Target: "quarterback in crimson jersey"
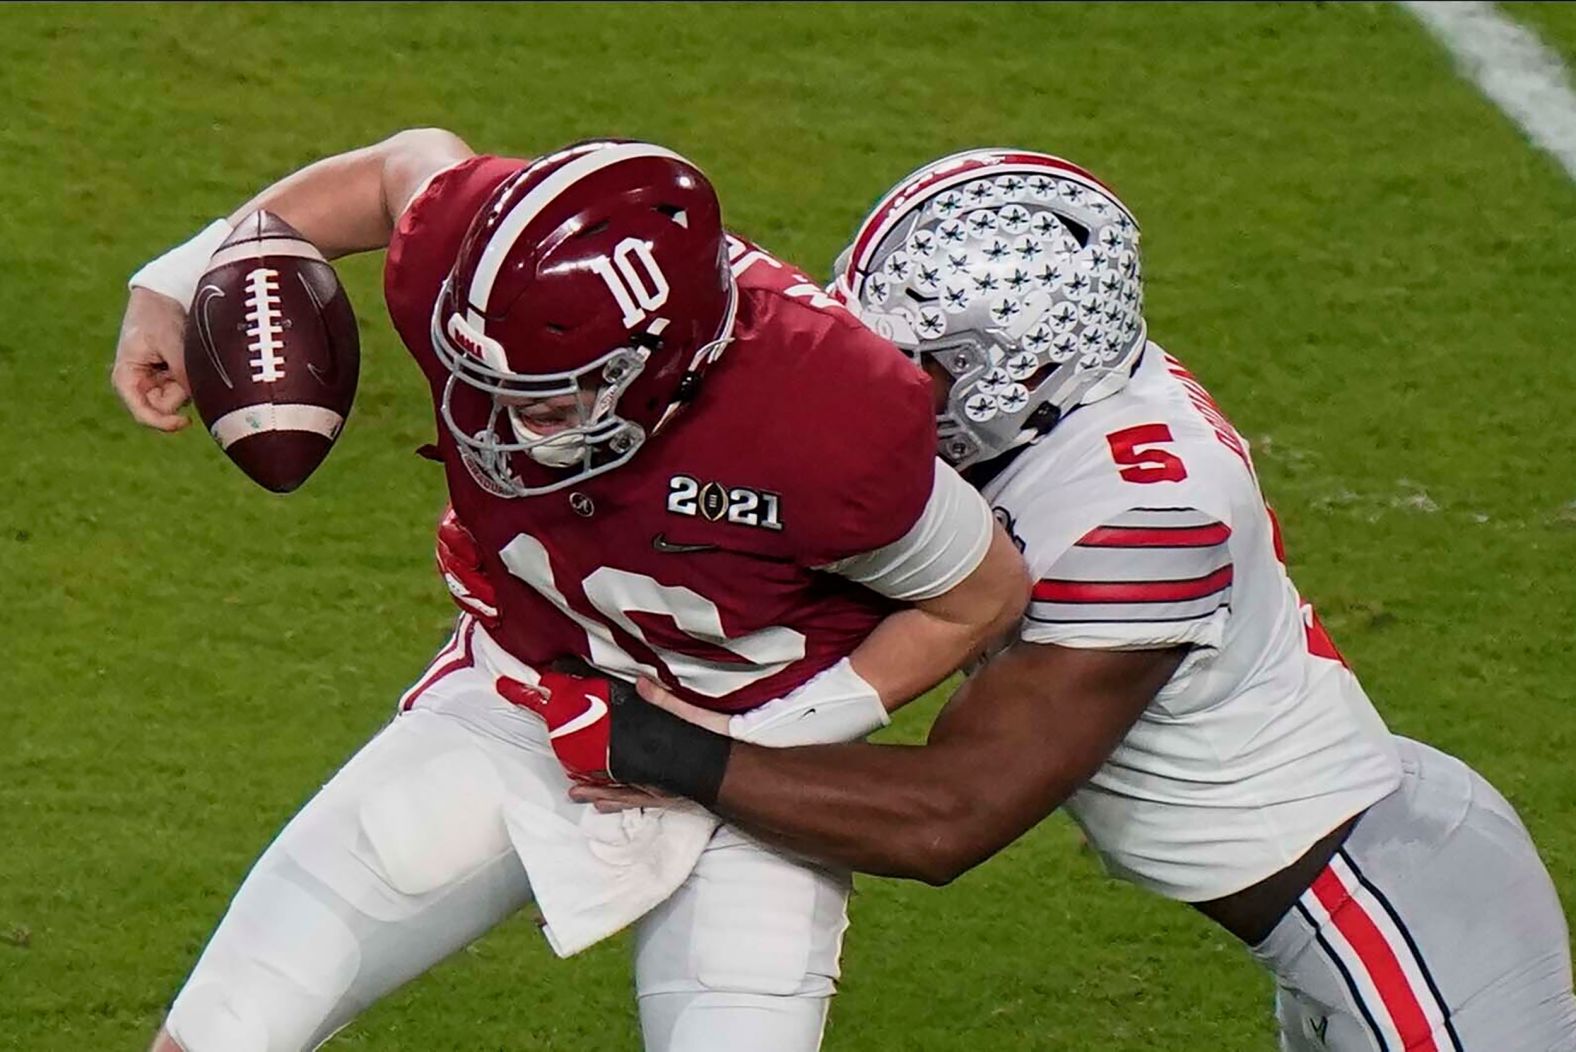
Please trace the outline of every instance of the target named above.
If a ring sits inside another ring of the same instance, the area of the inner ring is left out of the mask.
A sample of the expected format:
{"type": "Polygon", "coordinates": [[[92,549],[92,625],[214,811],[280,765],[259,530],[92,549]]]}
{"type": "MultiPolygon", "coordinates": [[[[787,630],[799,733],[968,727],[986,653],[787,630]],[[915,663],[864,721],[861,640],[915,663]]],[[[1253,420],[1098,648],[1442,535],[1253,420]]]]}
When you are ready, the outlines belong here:
{"type": "MultiPolygon", "coordinates": [[[[937,682],[1016,618],[1028,593],[1021,561],[977,494],[935,455],[928,381],[907,359],[786,263],[726,233],[710,182],[684,158],[651,143],[582,142],[531,161],[476,155],[448,132],[418,131],[310,166],[267,189],[236,215],[266,206],[331,256],[387,247],[386,298],[395,327],[432,387],[438,444],[452,503],[440,526],[440,558],[465,609],[453,637],[400,702],[398,714],[291,821],[253,867],[174,1003],[154,1049],[192,1052],[294,1052],[315,1047],[364,1008],[533,900],[555,951],[566,956],[633,922],[642,1031],[648,1050],[806,1052],[818,1048],[846,924],[847,872],[784,855],[692,808],[655,809],[624,819],[572,801],[554,746],[605,722],[614,677],[645,676],[730,719],[740,737],[777,744],[853,740],[886,722],[886,713],[937,682]],[[550,731],[528,710],[548,700],[577,713],[550,731]]],[[[117,355],[116,384],[136,418],[157,428],[179,427],[181,320],[222,221],[137,274],[117,355]]],[[[605,775],[607,748],[578,751],[577,776],[605,775]]]]}
{"type": "MultiPolygon", "coordinates": [[[[936,470],[927,378],[790,266],[730,235],[727,264],[737,288],[730,338],[672,425],[647,439],[641,454],[616,470],[523,500],[495,492],[447,426],[438,428],[438,440],[455,512],[477,538],[484,575],[496,584],[500,620],[491,635],[510,654],[532,665],[577,653],[609,672],[653,675],[695,702],[733,713],[780,695],[845,656],[890,611],[864,588],[819,569],[895,541],[914,525],[932,492],[936,470]]],[[[433,386],[439,406],[453,375],[432,345],[434,310],[469,221],[499,185],[522,170],[521,161],[478,156],[439,174],[405,211],[390,242],[385,293],[396,328],[433,386]]],[[[519,457],[520,470],[551,483],[554,471],[519,457]]]]}
{"type": "MultiPolygon", "coordinates": [[[[1545,1052],[1576,1049],[1576,1012],[1566,925],[1554,887],[1512,805],[1461,761],[1389,731],[1285,570],[1279,530],[1260,493],[1248,445],[1190,371],[1149,340],[1142,314],[1137,222],[1113,192],[1083,169],[1045,154],[985,149],[941,159],[906,178],[877,205],[838,264],[834,289],[871,325],[914,353],[937,380],[940,451],[981,489],[1023,552],[1036,584],[1015,640],[961,687],[921,748],[848,744],[770,750],[668,725],[633,699],[613,712],[613,778],[689,792],[746,829],[833,864],[944,883],[996,851],[1063,805],[1114,874],[1198,909],[1241,939],[1275,980],[1284,1050],[1545,1052]],[[681,742],[664,756],[713,766],[700,794],[666,777],[648,741],[681,742]]],[[[576,788],[575,796],[612,807],[651,800],[628,788],[576,788]]],[[[712,714],[676,705],[647,684],[642,693],[722,732],[712,714]]]]}

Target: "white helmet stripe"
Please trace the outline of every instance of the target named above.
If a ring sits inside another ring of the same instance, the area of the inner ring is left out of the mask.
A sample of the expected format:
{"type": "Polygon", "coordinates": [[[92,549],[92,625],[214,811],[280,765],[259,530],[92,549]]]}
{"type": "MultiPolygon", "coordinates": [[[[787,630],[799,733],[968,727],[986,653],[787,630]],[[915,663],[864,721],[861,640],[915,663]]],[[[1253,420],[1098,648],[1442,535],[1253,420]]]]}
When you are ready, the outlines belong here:
{"type": "Polygon", "coordinates": [[[480,331],[484,322],[475,309],[486,311],[491,290],[505,259],[528,224],[555,199],[580,180],[611,165],[627,160],[650,157],[663,157],[687,163],[680,155],[661,147],[645,143],[628,143],[598,149],[561,166],[515,204],[494,233],[483,251],[469,288],[471,323],[480,331]]]}

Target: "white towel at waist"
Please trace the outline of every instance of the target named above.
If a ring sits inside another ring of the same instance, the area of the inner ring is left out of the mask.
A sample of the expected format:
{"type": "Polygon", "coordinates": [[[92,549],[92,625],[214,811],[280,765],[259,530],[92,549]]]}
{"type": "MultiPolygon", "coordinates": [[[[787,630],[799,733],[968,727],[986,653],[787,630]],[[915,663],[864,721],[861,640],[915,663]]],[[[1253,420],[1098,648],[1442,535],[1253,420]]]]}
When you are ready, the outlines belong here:
{"type": "Polygon", "coordinates": [[[719,821],[700,808],[651,808],[604,815],[587,806],[578,824],[528,800],[518,800],[506,808],[504,816],[510,838],[527,872],[547,940],[559,956],[568,957],[625,928],[671,895],[691,873],[719,821]]]}
{"type": "MultiPolygon", "coordinates": [[[[558,956],[568,957],[625,928],[671,895],[690,874],[718,824],[718,818],[698,806],[687,804],[603,814],[588,805],[577,808],[578,822],[565,817],[565,812],[522,796],[505,803],[503,813],[509,838],[526,871],[546,938],[558,956]]],[[[475,637],[477,658],[495,675],[506,675],[535,685],[538,673],[506,652],[479,625],[475,637]]]]}

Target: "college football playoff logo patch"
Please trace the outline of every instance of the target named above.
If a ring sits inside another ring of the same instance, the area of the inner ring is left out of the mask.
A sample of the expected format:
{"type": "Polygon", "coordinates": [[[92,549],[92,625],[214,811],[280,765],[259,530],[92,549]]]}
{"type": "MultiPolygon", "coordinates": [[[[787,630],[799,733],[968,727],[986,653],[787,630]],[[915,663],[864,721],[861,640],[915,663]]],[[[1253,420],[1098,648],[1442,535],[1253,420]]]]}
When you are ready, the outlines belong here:
{"type": "Polygon", "coordinates": [[[729,486],[713,481],[703,482],[688,475],[675,475],[670,480],[666,507],[669,512],[680,515],[778,531],[782,529],[779,494],[744,486],[729,486]]]}

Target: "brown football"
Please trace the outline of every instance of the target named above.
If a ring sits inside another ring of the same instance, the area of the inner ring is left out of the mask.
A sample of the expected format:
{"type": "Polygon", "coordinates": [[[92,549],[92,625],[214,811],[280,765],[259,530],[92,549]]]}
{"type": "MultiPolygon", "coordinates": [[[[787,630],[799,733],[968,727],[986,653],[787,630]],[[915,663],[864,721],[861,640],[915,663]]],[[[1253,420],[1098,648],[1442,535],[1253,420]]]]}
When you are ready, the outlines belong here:
{"type": "Polygon", "coordinates": [[[302,484],[328,455],[351,408],[359,373],[359,335],[353,310],[335,272],[315,246],[275,214],[260,210],[246,217],[212,257],[189,310],[184,339],[185,359],[193,400],[207,429],[227,455],[254,481],[274,492],[290,492],[302,484]]]}

